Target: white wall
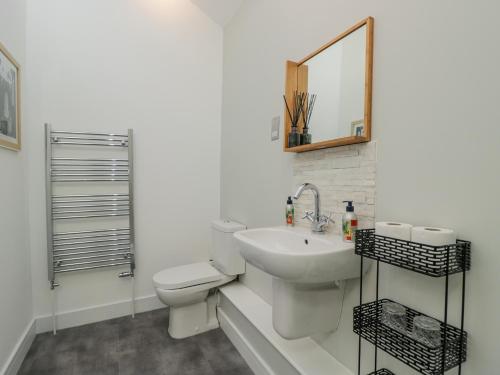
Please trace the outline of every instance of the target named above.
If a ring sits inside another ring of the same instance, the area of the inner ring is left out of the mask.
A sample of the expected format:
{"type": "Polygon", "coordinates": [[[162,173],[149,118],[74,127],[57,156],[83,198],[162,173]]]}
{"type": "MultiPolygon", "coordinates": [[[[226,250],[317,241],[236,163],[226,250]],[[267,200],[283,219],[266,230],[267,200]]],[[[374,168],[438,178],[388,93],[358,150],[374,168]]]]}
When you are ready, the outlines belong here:
{"type": "MultiPolygon", "coordinates": [[[[0,286],[1,284],[0,297],[1,304],[0,311],[0,373],[15,346],[32,319],[31,277],[30,271],[28,231],[28,208],[26,202],[26,146],[19,152],[14,152],[0,147],[0,286]]],[[[18,0],[0,0],[0,41],[9,51],[21,66],[22,74],[25,67],[25,2],[18,0]]],[[[24,89],[21,93],[22,115],[26,114],[24,103],[24,89]]],[[[22,131],[25,124],[22,117],[22,131]]],[[[22,79],[23,89],[26,81],[22,79]]]]}
{"type": "MultiPolygon", "coordinates": [[[[461,238],[473,241],[473,266],[467,286],[466,328],[470,333],[468,358],[464,373],[477,374],[494,374],[500,366],[496,334],[499,330],[500,299],[498,289],[500,278],[497,271],[500,255],[496,243],[496,228],[499,224],[497,195],[500,185],[498,170],[500,129],[496,124],[500,116],[498,99],[500,52],[494,48],[500,41],[495,18],[500,10],[500,3],[486,0],[471,2],[446,0],[437,2],[431,0],[404,2],[394,0],[368,1],[313,0],[304,5],[303,1],[293,0],[247,0],[234,20],[226,27],[224,37],[224,80],[222,146],[222,214],[244,222],[251,227],[281,224],[283,220],[285,199],[292,189],[291,155],[281,152],[282,142],[269,142],[270,118],[283,113],[284,63],[287,59],[297,60],[370,14],[375,18],[373,118],[374,136],[377,141],[377,220],[402,220],[417,224],[449,226],[457,230],[461,238]]],[[[383,294],[438,317],[443,313],[443,281],[429,279],[383,266],[383,294]]],[[[354,371],[357,349],[352,331],[352,306],[348,305],[338,333],[321,339],[322,345],[354,371]]],[[[257,270],[251,269],[245,282],[269,300],[269,285],[257,270]]],[[[457,323],[459,280],[451,278],[452,322],[457,323]]],[[[407,367],[390,360],[390,367],[397,373],[412,374],[407,367]]],[[[359,291],[354,287],[346,293],[355,295],[359,291]]]]}
{"type": "MultiPolygon", "coordinates": [[[[56,1],[34,1],[28,3],[27,59],[30,63],[28,73],[30,111],[26,126],[26,145],[29,150],[29,198],[31,209],[32,266],[35,316],[50,313],[50,297],[47,279],[44,180],[44,149],[43,122],[50,122],[55,129],[117,131],[133,127],[135,134],[135,187],[137,271],[137,297],[153,295],[152,278],[154,273],[167,267],[207,259],[210,242],[210,220],[219,217],[220,151],[220,123],[222,68],[222,29],[189,1],[166,0],[56,1]]],[[[130,296],[129,281],[116,278],[119,270],[103,270],[58,277],[58,311],[74,310],[124,300],[130,296]]]]}

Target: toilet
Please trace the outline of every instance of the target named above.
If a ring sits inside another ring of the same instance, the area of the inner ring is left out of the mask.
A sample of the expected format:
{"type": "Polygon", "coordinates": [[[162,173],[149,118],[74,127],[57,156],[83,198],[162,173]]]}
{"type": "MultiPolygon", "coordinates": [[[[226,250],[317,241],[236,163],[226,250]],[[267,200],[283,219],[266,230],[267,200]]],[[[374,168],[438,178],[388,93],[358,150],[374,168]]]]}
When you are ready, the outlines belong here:
{"type": "Polygon", "coordinates": [[[245,273],[245,262],[236,246],[233,236],[234,232],[246,229],[244,225],[229,220],[217,220],[212,222],[212,236],[211,261],[194,263],[165,269],[153,275],[153,284],[157,295],[162,302],[170,307],[168,332],[171,336],[178,339],[196,335],[219,327],[216,310],[217,304],[216,288],[235,280],[238,275],[245,273]]]}

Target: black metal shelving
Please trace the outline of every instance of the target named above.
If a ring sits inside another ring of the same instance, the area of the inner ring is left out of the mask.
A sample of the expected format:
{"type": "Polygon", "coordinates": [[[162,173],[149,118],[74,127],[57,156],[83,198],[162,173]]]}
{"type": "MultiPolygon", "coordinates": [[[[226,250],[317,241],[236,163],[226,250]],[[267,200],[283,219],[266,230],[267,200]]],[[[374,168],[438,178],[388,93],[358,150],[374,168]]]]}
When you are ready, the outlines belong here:
{"type": "MultiPolygon", "coordinates": [[[[402,333],[382,323],[380,319],[382,312],[382,305],[387,302],[395,302],[388,299],[383,299],[376,302],[367,303],[354,309],[354,331],[362,337],[373,344],[377,343],[377,347],[394,356],[411,367],[423,374],[433,375],[442,373],[442,347],[430,347],[418,341],[409,334],[402,333]]],[[[447,331],[445,371],[454,367],[465,361],[466,357],[466,351],[467,335],[457,328],[447,324],[447,331]],[[460,347],[462,347],[462,356],[460,356],[460,347]],[[463,340],[463,345],[460,345],[461,339],[463,340]]],[[[405,306],[407,310],[407,331],[412,332],[413,317],[420,315],[426,315],[405,306]]],[[[445,326],[441,321],[441,335],[444,336],[445,326]]]]}
{"type": "Polygon", "coordinates": [[[389,370],[385,369],[381,369],[374,372],[372,372],[368,375],[394,375],[394,373],[389,370]]]}
{"type": "Polygon", "coordinates": [[[470,258],[470,242],[458,240],[456,244],[437,247],[393,238],[375,235],[375,229],[357,230],[355,252],[359,255],[432,277],[443,277],[453,274],[463,272],[464,268],[470,270],[471,261],[470,258]]]}
{"type": "Polygon", "coordinates": [[[393,374],[388,369],[377,369],[378,364],[377,350],[381,349],[424,375],[439,375],[452,368],[458,366],[461,375],[461,364],[466,361],[467,334],[464,330],[464,316],[466,271],[470,270],[471,264],[471,242],[458,240],[455,244],[443,246],[433,246],[382,236],[376,235],[374,229],[356,231],[355,253],[360,255],[361,272],[360,299],[359,306],[354,308],[353,327],[355,333],[359,335],[358,348],[358,375],[361,370],[361,337],[375,345],[374,371],[370,374],[393,374]],[[440,321],[441,329],[442,345],[436,348],[429,347],[413,338],[410,333],[413,325],[413,318],[418,315],[426,315],[406,307],[407,332],[403,333],[381,323],[382,304],[391,300],[379,300],[379,270],[380,262],[388,264],[432,277],[445,277],[444,320],[440,321]],[[449,275],[462,273],[462,285],[461,322],[459,329],[448,324],[448,301],[449,275]],[[363,261],[365,257],[376,261],[376,300],[369,303],[363,303],[363,261]]]}

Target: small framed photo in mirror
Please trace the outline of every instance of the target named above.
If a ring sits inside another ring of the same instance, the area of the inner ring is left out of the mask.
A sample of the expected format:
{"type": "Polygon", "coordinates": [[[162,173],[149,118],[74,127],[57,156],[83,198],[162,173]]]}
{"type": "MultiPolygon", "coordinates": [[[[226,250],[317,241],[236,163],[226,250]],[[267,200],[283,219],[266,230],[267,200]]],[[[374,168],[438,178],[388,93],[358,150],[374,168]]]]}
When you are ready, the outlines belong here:
{"type": "Polygon", "coordinates": [[[363,137],[364,135],[364,120],[359,120],[351,123],[351,136],[358,136],[363,137]]]}

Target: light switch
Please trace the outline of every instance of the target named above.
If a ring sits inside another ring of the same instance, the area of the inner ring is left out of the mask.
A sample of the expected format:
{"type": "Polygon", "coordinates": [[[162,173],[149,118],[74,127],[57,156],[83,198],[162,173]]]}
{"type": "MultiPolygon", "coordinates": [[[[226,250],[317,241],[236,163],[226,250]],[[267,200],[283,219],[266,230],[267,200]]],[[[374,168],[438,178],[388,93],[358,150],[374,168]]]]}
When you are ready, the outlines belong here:
{"type": "Polygon", "coordinates": [[[280,118],[279,116],[272,118],[271,129],[271,141],[279,140],[279,134],[280,122],[280,118]]]}

